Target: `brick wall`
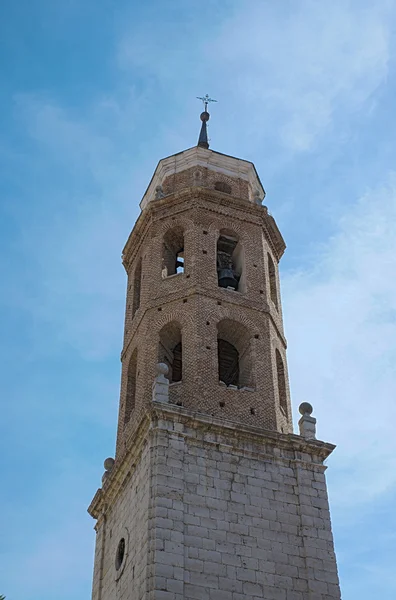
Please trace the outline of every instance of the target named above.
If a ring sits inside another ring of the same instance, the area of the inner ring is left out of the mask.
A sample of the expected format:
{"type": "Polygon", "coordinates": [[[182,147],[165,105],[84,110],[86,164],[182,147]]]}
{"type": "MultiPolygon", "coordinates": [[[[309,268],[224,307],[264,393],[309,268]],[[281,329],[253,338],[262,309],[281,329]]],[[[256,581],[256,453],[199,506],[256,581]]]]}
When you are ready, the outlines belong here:
{"type": "Polygon", "coordinates": [[[287,383],[286,343],[284,336],[279,288],[277,243],[267,228],[268,214],[266,208],[247,202],[241,198],[203,188],[192,188],[180,194],[175,193],[156,202],[146,210],[127,245],[123,260],[128,274],[128,289],[126,310],[124,347],[122,354],[122,374],[119,424],[117,440],[117,454],[124,452],[129,438],[151,400],[151,386],[155,373],[161,329],[174,321],[182,328],[183,370],[182,382],[172,386],[170,391],[172,400],[185,406],[239,422],[287,432],[292,430],[289,388],[287,384],[287,415],[280,408],[275,357],[276,348],[280,351],[285,365],[285,373],[287,383]],[[250,339],[249,352],[251,359],[248,390],[229,389],[219,384],[217,358],[217,332],[219,324],[224,319],[236,329],[243,328],[250,339]],[[243,250],[244,291],[236,291],[220,288],[217,281],[216,261],[217,241],[221,231],[229,232],[237,237],[243,250]],[[174,229],[184,240],[184,273],[163,277],[164,239],[170,240],[174,229]],[[128,364],[135,349],[138,354],[136,397],[135,409],[126,428],[124,420],[128,364]],[[278,297],[277,307],[271,298],[268,268],[268,253],[273,257],[278,297]],[[139,309],[133,313],[133,293],[136,288],[136,271],[141,261],[142,267],[140,286],[141,292],[139,309]]]}

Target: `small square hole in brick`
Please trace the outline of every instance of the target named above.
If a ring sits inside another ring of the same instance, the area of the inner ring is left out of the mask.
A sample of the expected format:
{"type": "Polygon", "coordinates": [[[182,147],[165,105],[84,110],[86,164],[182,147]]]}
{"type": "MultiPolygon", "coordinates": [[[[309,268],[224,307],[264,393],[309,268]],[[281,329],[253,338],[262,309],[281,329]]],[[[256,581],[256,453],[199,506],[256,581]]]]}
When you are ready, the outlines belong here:
{"type": "Polygon", "coordinates": [[[208,233],[208,231],[204,230],[203,229],[203,234],[207,235],[208,233]]]}
{"type": "Polygon", "coordinates": [[[259,339],[259,334],[255,334],[254,337],[255,339],[259,339]]]}
{"type": "Polygon", "coordinates": [[[264,291],[262,290],[260,290],[260,294],[264,294],[264,291]]]}
{"type": "Polygon", "coordinates": [[[162,308],[160,307],[159,306],[157,310],[159,311],[162,311],[162,308]]]}
{"type": "Polygon", "coordinates": [[[183,299],[183,303],[187,303],[187,299],[183,299]]]}
{"type": "Polygon", "coordinates": [[[207,320],[206,325],[210,325],[210,322],[208,321],[207,320]]]}
{"type": "Polygon", "coordinates": [[[224,401],[221,401],[220,400],[219,405],[222,409],[225,405],[225,402],[224,401]]]}
{"type": "Polygon", "coordinates": [[[223,302],[219,301],[216,303],[220,306],[223,304],[221,303],[223,302]]]}
{"type": "Polygon", "coordinates": [[[187,273],[186,278],[190,278],[190,274],[188,274],[187,273]]]}
{"type": "Polygon", "coordinates": [[[207,250],[203,250],[203,254],[207,255],[205,254],[207,254],[207,250]]]}
{"type": "Polygon", "coordinates": [[[255,415],[256,414],[255,409],[256,408],[251,407],[250,410],[251,415],[255,415]]]}
{"type": "Polygon", "coordinates": [[[257,264],[253,264],[253,267],[256,268],[257,268],[257,264]]]}
{"type": "Polygon", "coordinates": [[[211,346],[206,346],[206,349],[210,350],[211,348],[211,346]]]}

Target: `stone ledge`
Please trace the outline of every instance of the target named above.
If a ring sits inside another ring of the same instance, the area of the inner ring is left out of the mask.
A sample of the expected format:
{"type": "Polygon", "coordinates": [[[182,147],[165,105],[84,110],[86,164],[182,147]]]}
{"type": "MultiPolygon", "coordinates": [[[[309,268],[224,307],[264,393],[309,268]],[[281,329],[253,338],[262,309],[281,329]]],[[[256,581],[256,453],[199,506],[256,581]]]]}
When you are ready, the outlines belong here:
{"type": "Polygon", "coordinates": [[[251,455],[256,455],[269,460],[290,461],[302,463],[312,468],[324,469],[323,462],[335,448],[335,445],[317,440],[307,440],[298,435],[281,433],[256,427],[239,424],[174,405],[152,402],[150,409],[144,413],[136,428],[132,431],[127,441],[128,450],[116,460],[114,466],[103,484],[103,487],[98,489],[88,509],[89,514],[97,520],[107,507],[112,504],[124,484],[126,478],[131,475],[145,446],[150,439],[150,431],[163,431],[182,437],[193,439],[192,430],[199,431],[201,436],[196,442],[202,444],[219,445],[219,449],[231,449],[235,451],[239,446],[239,451],[251,455]],[[219,441],[221,435],[230,443],[219,441]],[[187,425],[190,431],[184,429],[187,425]]]}
{"type": "MultiPolygon", "coordinates": [[[[279,432],[233,422],[196,411],[170,404],[166,404],[153,402],[151,410],[151,416],[153,423],[155,417],[157,420],[156,426],[160,429],[169,429],[165,426],[159,427],[158,424],[160,421],[165,422],[168,418],[175,423],[180,423],[184,425],[190,425],[191,429],[206,429],[207,432],[216,433],[226,433],[234,438],[238,437],[241,441],[246,440],[254,441],[263,444],[268,444],[284,450],[298,452],[312,456],[316,455],[323,461],[329,456],[336,446],[332,444],[314,439],[307,440],[299,435],[293,434],[284,434],[279,432]]],[[[181,430],[179,426],[177,430],[180,434],[181,430]]]]}

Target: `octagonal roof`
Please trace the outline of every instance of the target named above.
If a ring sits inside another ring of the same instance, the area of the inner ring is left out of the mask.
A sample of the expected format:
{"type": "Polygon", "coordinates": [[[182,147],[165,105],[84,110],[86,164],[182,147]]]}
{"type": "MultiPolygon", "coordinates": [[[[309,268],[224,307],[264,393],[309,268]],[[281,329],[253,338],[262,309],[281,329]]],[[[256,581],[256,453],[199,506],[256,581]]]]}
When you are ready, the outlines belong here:
{"type": "Polygon", "coordinates": [[[151,201],[155,200],[157,186],[161,186],[163,181],[169,176],[195,166],[200,166],[232,177],[236,177],[247,181],[252,191],[251,202],[257,202],[257,199],[252,198],[255,191],[261,201],[265,196],[265,192],[257,172],[253,163],[245,160],[224,154],[208,149],[197,146],[194,147],[160,160],[156,168],[152,178],[140,203],[140,208],[143,210],[151,201]]]}

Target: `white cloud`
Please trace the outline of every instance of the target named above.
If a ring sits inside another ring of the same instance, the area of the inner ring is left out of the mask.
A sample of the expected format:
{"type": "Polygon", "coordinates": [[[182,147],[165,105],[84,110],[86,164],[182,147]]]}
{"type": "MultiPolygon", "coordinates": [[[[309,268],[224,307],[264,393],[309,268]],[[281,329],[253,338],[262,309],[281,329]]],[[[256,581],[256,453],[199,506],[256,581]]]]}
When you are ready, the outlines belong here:
{"type": "Polygon", "coordinates": [[[161,83],[161,96],[177,105],[179,124],[189,98],[197,94],[203,84],[221,103],[216,110],[216,120],[223,125],[216,138],[234,139],[242,125],[251,145],[263,147],[263,138],[291,152],[310,150],[323,135],[335,131],[342,141],[348,134],[348,121],[365,106],[368,113],[372,108],[371,100],[374,93],[386,80],[391,52],[391,24],[396,12],[395,2],[388,0],[379,0],[374,3],[364,0],[321,2],[314,0],[300,0],[296,2],[271,2],[260,0],[248,0],[244,2],[229,2],[221,8],[215,1],[211,7],[211,17],[205,27],[197,29],[190,7],[180,5],[177,21],[154,22],[149,29],[134,23],[126,25],[118,47],[118,63],[125,73],[148,75],[144,84],[155,94],[155,83],[161,83]],[[167,27],[167,43],[163,44],[163,30],[167,27]],[[183,49],[187,43],[189,47],[187,54],[183,49]]]}
{"type": "Polygon", "coordinates": [[[288,3],[251,2],[240,4],[233,17],[224,22],[220,34],[207,50],[219,78],[223,83],[227,78],[230,92],[239,97],[238,106],[256,114],[252,124],[252,131],[259,125],[281,140],[286,147],[294,151],[310,149],[318,137],[331,127],[338,110],[354,112],[363,104],[386,78],[390,53],[390,18],[395,4],[382,0],[375,3],[335,1],[323,3],[312,0],[298,2],[288,3]]]}
{"type": "Polygon", "coordinates": [[[339,231],[318,254],[316,264],[312,271],[303,271],[283,276],[284,312],[286,316],[286,331],[289,342],[289,365],[294,406],[305,400],[313,403],[318,421],[319,438],[338,443],[339,449],[330,462],[336,466],[336,484],[332,496],[337,503],[347,504],[370,500],[396,485],[396,459],[393,446],[393,431],[396,414],[396,375],[394,369],[396,358],[396,232],[394,225],[396,218],[396,176],[392,174],[387,185],[367,193],[356,205],[351,207],[339,223],[339,231]]]}

